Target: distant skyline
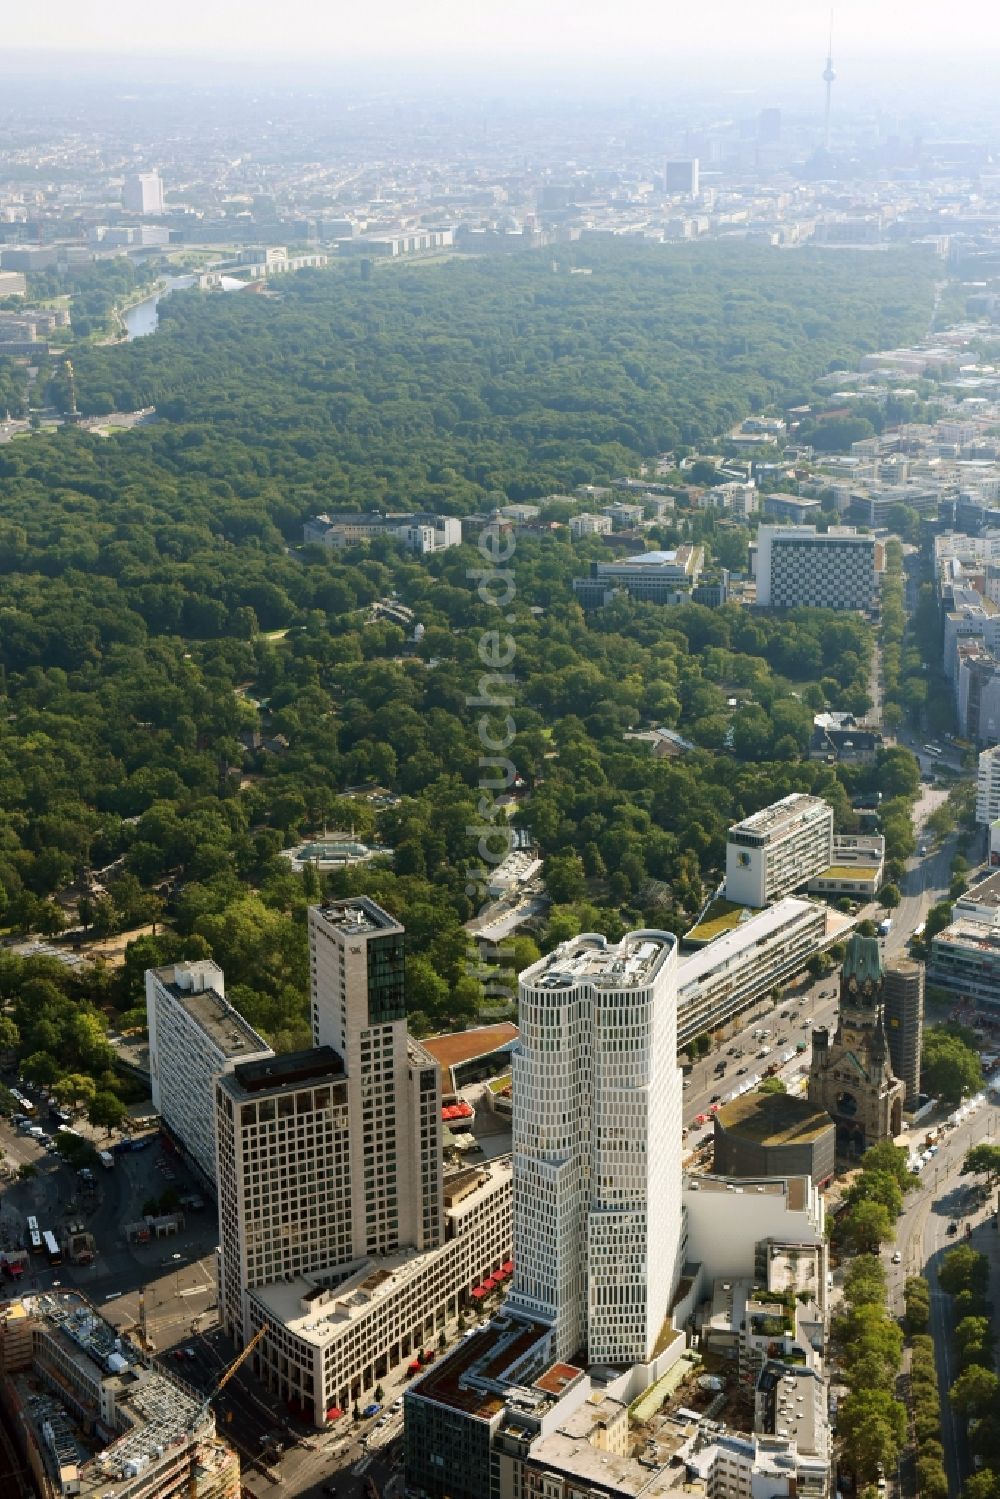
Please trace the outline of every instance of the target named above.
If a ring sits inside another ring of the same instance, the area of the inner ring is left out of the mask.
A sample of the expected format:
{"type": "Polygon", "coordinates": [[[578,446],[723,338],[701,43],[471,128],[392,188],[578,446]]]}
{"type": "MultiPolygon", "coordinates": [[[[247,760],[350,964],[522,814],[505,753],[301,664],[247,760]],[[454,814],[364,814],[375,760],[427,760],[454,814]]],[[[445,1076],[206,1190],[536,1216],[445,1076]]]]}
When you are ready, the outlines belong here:
{"type": "MultiPolygon", "coordinates": [[[[825,60],[830,7],[826,0],[764,0],[753,8],[741,0],[704,0],[699,6],[664,5],[661,0],[387,0],[375,8],[318,0],[301,0],[279,9],[269,0],[176,0],[170,7],[135,9],[134,0],[49,0],[43,8],[11,8],[4,21],[4,50],[128,54],[251,56],[274,59],[387,62],[476,58],[504,67],[523,64],[530,70],[544,59],[564,64],[632,61],[643,74],[668,65],[672,57],[719,59],[730,67],[737,55],[757,63],[792,58],[825,60]]],[[[839,0],[834,7],[834,56],[865,61],[867,71],[880,58],[889,74],[895,57],[966,55],[976,64],[1000,51],[1000,25],[993,0],[968,0],[943,12],[937,0],[839,0]]]]}

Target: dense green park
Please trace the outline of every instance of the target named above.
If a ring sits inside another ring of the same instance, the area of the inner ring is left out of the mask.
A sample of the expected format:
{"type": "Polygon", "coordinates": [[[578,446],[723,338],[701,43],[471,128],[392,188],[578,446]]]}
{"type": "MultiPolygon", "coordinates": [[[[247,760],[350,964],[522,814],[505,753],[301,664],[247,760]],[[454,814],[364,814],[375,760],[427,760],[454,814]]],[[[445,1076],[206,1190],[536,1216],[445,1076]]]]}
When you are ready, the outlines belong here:
{"type": "MultiPolygon", "coordinates": [[[[210,948],[226,968],[231,996],[279,1045],[305,1039],[305,902],[319,891],[315,872],[295,876],[278,852],[306,830],[350,827],[395,849],[394,866],[367,865],[330,878],[334,891],[370,890],[403,918],[410,938],[410,1003],[417,1025],[465,1024],[483,1010],[482,976],[468,971],[464,922],[474,913],[482,748],[477,730],[482,635],[498,623],[470,575],[484,560],[471,544],[419,561],[385,537],[335,556],[301,544],[302,520],[321,509],[432,508],[461,516],[633,471],[660,450],[707,443],[751,410],[811,399],[818,377],[871,349],[919,336],[929,317],[934,271],[927,257],[786,255],[742,245],[671,249],[591,244],[543,256],[380,267],[366,280],[357,265],[288,278],[277,296],[176,294],[166,304],[161,332],[130,345],[81,347],[74,361],[83,412],[156,404],[160,422],[104,438],[71,428],[0,446],[0,925],[12,932],[58,932],[69,909],[53,899],[89,870],[106,869],[106,895],[80,903],[80,923],[99,933],[157,921],[120,974],[69,974],[47,959],[3,959],[0,982],[11,996],[37,985],[15,1012],[20,1053],[74,1074],[108,1060],[62,1021],[68,1010],[134,1019],[145,962],[210,948]],[[394,592],[425,628],[418,644],[370,608],[394,592]],[[400,799],[378,809],[356,790],[378,784],[400,799]]],[[[517,538],[509,631],[514,643],[511,759],[525,786],[514,816],[538,838],[555,907],[536,941],[546,945],[584,925],[612,932],[639,918],[683,930],[718,876],[727,823],[796,788],[827,795],[848,830],[854,793],[881,789],[896,860],[909,852],[905,800],[917,787],[914,761],[893,751],[872,768],[838,768],[806,759],[812,713],[823,705],[864,710],[872,629],[865,621],[804,610],[779,620],[732,608],[666,608],[622,600],[585,618],[571,583],[602,550],[595,539],[572,546],[564,529],[517,538]],[[649,721],[678,728],[697,748],[680,760],[657,760],[623,733],[649,721]]],[[[663,546],[694,537],[727,566],[744,566],[749,533],[682,510],[655,534],[663,546]]],[[[512,968],[537,949],[522,938],[512,968]]]]}

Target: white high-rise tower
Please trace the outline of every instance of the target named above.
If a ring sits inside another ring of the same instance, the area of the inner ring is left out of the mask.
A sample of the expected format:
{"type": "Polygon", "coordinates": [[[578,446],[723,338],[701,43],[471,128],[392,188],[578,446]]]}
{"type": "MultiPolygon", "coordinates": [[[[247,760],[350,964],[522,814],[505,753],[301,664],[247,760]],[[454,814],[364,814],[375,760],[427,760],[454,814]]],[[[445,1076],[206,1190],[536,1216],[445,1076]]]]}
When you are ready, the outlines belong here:
{"type": "Polygon", "coordinates": [[[566,943],[520,975],[520,1039],[513,1056],[514,1262],[512,1305],[554,1326],[556,1358],[584,1354],[589,1363],[628,1364],[648,1360],[667,1321],[681,1264],[681,1074],[676,1062],[677,940],[669,933],[639,930],[612,946],[601,935],[585,934],[566,943]]]}

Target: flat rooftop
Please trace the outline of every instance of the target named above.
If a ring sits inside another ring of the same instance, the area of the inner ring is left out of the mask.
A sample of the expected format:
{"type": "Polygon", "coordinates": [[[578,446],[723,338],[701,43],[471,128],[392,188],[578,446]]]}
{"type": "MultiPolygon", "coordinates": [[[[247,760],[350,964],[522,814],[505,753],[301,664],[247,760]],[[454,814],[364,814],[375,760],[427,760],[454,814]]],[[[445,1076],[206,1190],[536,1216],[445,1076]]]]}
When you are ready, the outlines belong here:
{"type": "Polygon", "coordinates": [[[758,1194],[763,1195],[785,1197],[790,1211],[805,1211],[809,1196],[809,1178],[801,1176],[784,1178],[774,1177],[733,1181],[728,1178],[705,1175],[685,1177],[685,1185],[691,1190],[738,1195],[758,1194]]]}
{"type": "Polygon", "coordinates": [[[806,1100],[787,1093],[768,1093],[750,1092],[723,1106],[715,1116],[717,1129],[727,1133],[733,1133],[762,1146],[772,1147],[810,1144],[835,1127],[827,1111],[815,1107],[806,1100]]]}
{"type": "Polygon", "coordinates": [[[516,1040],[519,1034],[517,1026],[511,1022],[503,1022],[494,1025],[479,1027],[458,1033],[441,1035],[423,1039],[422,1045],[443,1069],[490,1053],[516,1040]]]}
{"type": "Polygon", "coordinates": [[[530,1387],[525,1388],[507,1375],[537,1346],[540,1362],[552,1329],[525,1318],[497,1318],[462,1340],[454,1351],[413,1383],[412,1394],[479,1418],[489,1421],[522,1391],[526,1402],[536,1406],[552,1403],[552,1397],[538,1393],[537,1401],[532,1402],[530,1387]],[[501,1395],[498,1387],[508,1386],[501,1395]]]}
{"type": "Polygon", "coordinates": [[[817,818],[824,813],[829,813],[832,819],[832,810],[822,798],[802,793],[793,793],[749,816],[730,828],[730,835],[737,833],[748,833],[774,837],[789,830],[803,821],[817,818]]]}
{"type": "Polygon", "coordinates": [[[231,1075],[245,1092],[253,1093],[338,1078],[344,1075],[343,1060],[332,1047],[323,1046],[276,1055],[237,1065],[231,1075]]]}
{"type": "MultiPolygon", "coordinates": [[[[368,1259],[297,1277],[290,1281],[277,1281],[255,1288],[249,1293],[274,1325],[280,1325],[303,1341],[321,1348],[337,1340],[371,1309],[374,1303],[395,1294],[407,1283],[424,1275],[444,1251],[440,1249],[406,1250],[374,1260],[368,1259]]],[[[466,1213],[479,1194],[497,1190],[499,1181],[512,1176],[512,1160],[508,1157],[477,1164],[474,1172],[480,1179],[479,1187],[465,1194],[457,1206],[466,1213]]],[[[455,1186],[453,1178],[446,1178],[446,1188],[455,1186]]]]}
{"type": "Polygon", "coordinates": [[[164,983],[162,979],[163,986],[226,1058],[248,1057],[271,1053],[271,1047],[222,996],[210,988],[199,991],[184,990],[173,983],[164,983]]]}
{"type": "Polygon", "coordinates": [[[956,903],[956,909],[961,910],[963,906],[982,906],[995,909],[1000,908],[1000,869],[997,872],[974,884],[959,897],[956,903]]]}
{"type": "Polygon", "coordinates": [[[609,1490],[616,1495],[658,1499],[672,1492],[680,1492],[677,1472],[664,1465],[653,1466],[632,1456],[623,1456],[599,1448],[570,1430],[558,1429],[532,1446],[529,1466],[534,1469],[554,1468],[571,1474],[581,1483],[594,1486],[594,1494],[603,1494],[609,1490]]]}
{"type": "MultiPolygon", "coordinates": [[[[52,1426],[59,1460],[78,1466],[81,1495],[110,1499],[133,1486],[136,1472],[153,1467],[166,1451],[178,1444],[207,1437],[214,1424],[211,1415],[201,1415],[201,1398],[158,1367],[149,1365],[141,1351],[124,1338],[77,1293],[54,1291],[24,1298],[9,1309],[7,1316],[24,1316],[43,1327],[69,1361],[86,1373],[87,1381],[102,1385],[127,1423],[125,1431],[102,1447],[92,1435],[85,1438],[86,1446],[75,1436],[80,1427],[78,1411],[69,1407],[64,1414],[60,1398],[51,1391],[41,1396],[31,1389],[28,1369],[16,1374],[39,1450],[49,1450],[42,1428],[52,1426]]],[[[34,1344],[31,1369],[52,1367],[44,1338],[34,1344]]],[[[102,1414],[95,1404],[91,1415],[98,1421],[102,1414]]]]}
{"type": "Polygon", "coordinates": [[[681,959],[678,970],[678,994],[681,1000],[689,989],[742,958],[753,958],[760,944],[769,938],[776,937],[794,924],[811,919],[821,921],[824,935],[826,930],[826,910],[816,902],[794,897],[785,897],[772,906],[765,908],[709,941],[698,951],[681,959]]]}
{"type": "Polygon", "coordinates": [[[1000,928],[994,928],[967,917],[960,917],[933,938],[932,949],[940,945],[976,948],[985,954],[989,952],[1000,952],[1000,928]]]}
{"type": "Polygon", "coordinates": [[[627,933],[616,946],[599,934],[583,934],[564,943],[521,975],[521,983],[534,990],[548,990],[588,983],[615,990],[640,989],[650,985],[668,955],[678,945],[674,934],[651,930],[639,930],[627,933]]]}
{"type": "Polygon", "coordinates": [[[368,896],[360,896],[321,904],[317,909],[325,922],[347,935],[366,935],[382,932],[403,932],[400,923],[368,896]]]}

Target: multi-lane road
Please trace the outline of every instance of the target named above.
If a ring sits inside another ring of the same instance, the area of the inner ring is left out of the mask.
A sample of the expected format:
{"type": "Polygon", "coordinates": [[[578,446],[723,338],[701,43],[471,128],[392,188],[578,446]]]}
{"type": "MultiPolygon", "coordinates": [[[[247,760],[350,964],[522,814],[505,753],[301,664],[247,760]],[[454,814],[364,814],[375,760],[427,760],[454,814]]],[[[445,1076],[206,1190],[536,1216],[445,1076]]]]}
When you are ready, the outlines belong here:
{"type": "MultiPolygon", "coordinates": [[[[692,1066],[684,1088],[684,1122],[688,1130],[688,1146],[703,1136],[706,1126],[694,1127],[694,1119],[709,1112],[714,1100],[726,1101],[738,1086],[762,1074],[767,1065],[804,1040],[807,1048],[784,1064],[779,1074],[789,1087],[809,1070],[812,1028],[833,1024],[837,1010],[836,974],[816,980],[804,976],[786,987],[783,1000],[775,1007],[767,1000],[739,1017],[737,1028],[707,1055],[692,1066]],[[764,1026],[770,1034],[761,1041],[753,1035],[764,1026]],[[716,1068],[721,1059],[726,1063],[725,1073],[717,1076],[716,1068]],[[766,1058],[757,1056],[764,1044],[770,1049],[766,1058]]],[[[925,919],[932,905],[947,896],[955,847],[951,838],[937,851],[910,859],[900,885],[901,902],[892,914],[893,926],[884,944],[887,958],[903,957],[912,934],[925,919]]],[[[926,788],[918,806],[918,844],[920,825],[941,798],[926,788]]],[[[873,905],[863,913],[878,921],[887,913],[873,905]]]]}
{"type": "Polygon", "coordinates": [[[955,1418],[947,1393],[956,1375],[953,1346],[954,1316],[951,1298],[939,1289],[938,1271],[943,1254],[957,1243],[971,1242],[975,1248],[987,1254],[991,1264],[991,1291],[994,1298],[1000,1281],[1000,1252],[992,1194],[981,1194],[974,1180],[960,1173],[966,1154],[973,1145],[1000,1138],[1000,1111],[991,1093],[981,1103],[971,1107],[960,1124],[946,1129],[938,1152],[907,1195],[896,1229],[896,1244],[902,1260],[893,1265],[889,1248],[889,1309],[900,1318],[904,1311],[903,1289],[907,1276],[922,1275],[928,1279],[931,1293],[931,1325],[941,1397],[945,1460],[951,1495],[957,1494],[970,1468],[963,1424],[955,1418]]]}

